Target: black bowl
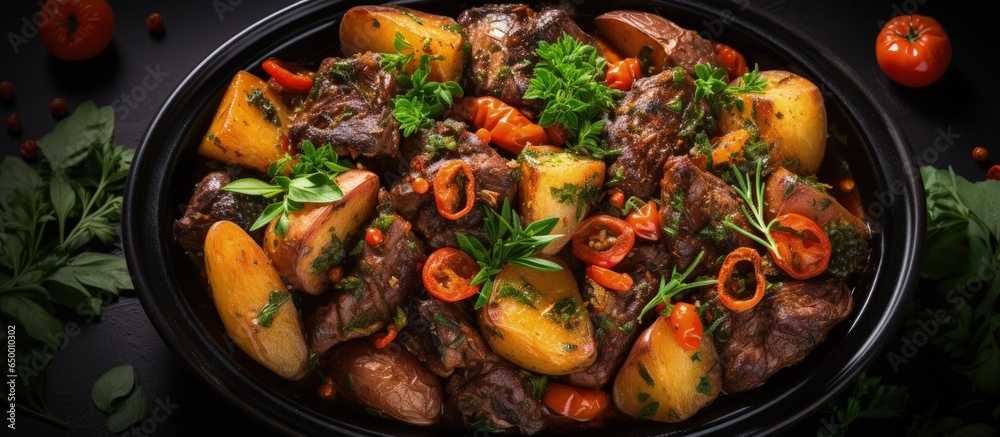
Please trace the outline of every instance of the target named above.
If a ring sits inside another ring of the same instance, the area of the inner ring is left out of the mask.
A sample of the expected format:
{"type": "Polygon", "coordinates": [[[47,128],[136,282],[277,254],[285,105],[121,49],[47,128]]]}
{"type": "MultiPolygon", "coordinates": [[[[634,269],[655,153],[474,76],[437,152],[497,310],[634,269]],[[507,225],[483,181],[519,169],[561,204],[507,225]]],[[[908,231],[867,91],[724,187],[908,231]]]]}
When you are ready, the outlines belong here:
{"type": "MultiPolygon", "coordinates": [[[[855,176],[873,234],[872,270],[854,285],[855,309],[801,364],[778,372],[761,387],[739,395],[725,395],[690,419],[678,424],[641,423],[615,429],[621,435],[670,435],[712,433],[728,435],[759,435],[777,432],[814,412],[859,375],[879,354],[899,324],[916,281],[922,249],[925,214],[924,196],[917,168],[909,156],[905,137],[886,108],[873,98],[856,74],[833,54],[796,29],[749,4],[719,0],[631,1],[613,0],[579,5],[583,19],[614,8],[654,11],[709,38],[730,44],[763,69],[788,69],[818,83],[825,96],[830,124],[847,137],[844,155],[855,176]]],[[[361,1],[311,0],[294,4],[251,26],[208,56],[175,90],[153,120],[140,145],[129,178],[124,207],[124,251],[144,310],[165,341],[207,384],[254,419],[283,434],[436,435],[442,430],[414,427],[371,417],[348,405],[324,403],[256,364],[229,341],[200,276],[171,237],[171,227],[190,191],[196,157],[194,150],[233,74],[242,68],[263,76],[258,65],[269,56],[310,61],[337,54],[338,27],[341,14],[361,1]]],[[[454,16],[469,4],[460,2],[426,1],[403,3],[422,10],[454,16]]]]}

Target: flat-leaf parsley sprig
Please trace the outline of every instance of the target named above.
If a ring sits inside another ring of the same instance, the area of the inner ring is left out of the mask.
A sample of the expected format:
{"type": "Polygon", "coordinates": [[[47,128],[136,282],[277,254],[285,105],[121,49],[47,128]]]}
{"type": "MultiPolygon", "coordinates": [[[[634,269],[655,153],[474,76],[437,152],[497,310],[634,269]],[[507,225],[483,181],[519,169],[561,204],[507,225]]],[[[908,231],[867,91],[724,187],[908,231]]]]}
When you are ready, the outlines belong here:
{"type": "Polygon", "coordinates": [[[719,68],[706,64],[697,64],[694,68],[697,77],[695,81],[695,101],[707,100],[717,113],[735,106],[738,111],[742,112],[744,108],[744,102],[740,99],[734,99],[733,95],[740,93],[763,93],[768,83],[766,79],[759,76],[759,67],[755,64],[754,69],[741,76],[739,84],[732,87],[726,83],[727,73],[724,68],[719,68]]]}
{"type": "Polygon", "coordinates": [[[268,171],[271,182],[266,182],[253,178],[243,178],[226,185],[222,190],[251,195],[258,195],[269,199],[280,197],[280,201],[268,205],[252,226],[251,231],[265,226],[275,219],[279,219],[275,227],[275,233],[280,236],[286,235],[289,225],[288,214],[303,208],[305,203],[328,203],[341,199],[344,194],[334,179],[338,175],[349,170],[353,167],[348,161],[340,159],[330,144],[317,148],[309,141],[301,141],[302,152],[294,157],[286,153],[285,157],[272,163],[268,171]],[[285,176],[283,170],[291,166],[290,176],[285,176]]]}
{"type": "Polygon", "coordinates": [[[534,256],[552,241],[561,238],[561,234],[549,235],[558,222],[559,218],[554,217],[536,221],[522,228],[520,217],[510,206],[509,201],[505,199],[499,214],[487,207],[484,222],[484,231],[490,247],[485,246],[478,240],[457,232],[456,235],[460,248],[474,258],[482,268],[469,283],[473,286],[483,284],[475,305],[476,309],[483,307],[488,301],[491,294],[493,278],[502,271],[502,265],[508,263],[542,271],[558,271],[563,268],[555,262],[534,256]]]}
{"type": "MultiPolygon", "coordinates": [[[[455,81],[439,82],[426,80],[431,71],[429,61],[443,59],[443,57],[422,54],[419,59],[419,66],[409,75],[401,73],[397,76],[398,83],[409,90],[404,94],[395,96],[390,102],[393,117],[399,121],[404,137],[408,137],[419,129],[430,127],[435,119],[442,114],[445,108],[452,106],[455,97],[461,97],[464,93],[460,85],[455,81]]],[[[401,33],[397,31],[393,42],[396,54],[381,53],[380,66],[387,72],[403,72],[406,66],[412,61],[415,52],[411,44],[406,41],[401,33]]]]}
{"type": "Polygon", "coordinates": [[[597,158],[614,155],[621,152],[608,150],[600,138],[605,122],[599,119],[600,115],[615,108],[616,100],[624,94],[608,86],[604,80],[606,60],[600,56],[596,47],[582,43],[565,32],[555,43],[540,41],[536,52],[542,60],[535,65],[534,74],[524,95],[524,99],[539,99],[547,102],[538,122],[543,128],[558,124],[567,130],[566,148],[572,152],[589,154],[597,158]]]}

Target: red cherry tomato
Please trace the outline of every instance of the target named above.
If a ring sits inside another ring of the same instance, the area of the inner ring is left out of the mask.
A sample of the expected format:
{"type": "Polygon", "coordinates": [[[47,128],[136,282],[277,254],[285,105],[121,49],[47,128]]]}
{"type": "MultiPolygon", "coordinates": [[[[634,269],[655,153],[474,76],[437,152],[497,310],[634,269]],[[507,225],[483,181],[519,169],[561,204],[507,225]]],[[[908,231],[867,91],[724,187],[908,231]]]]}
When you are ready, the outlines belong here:
{"type": "Polygon", "coordinates": [[[381,243],[383,239],[383,233],[380,229],[373,227],[366,229],[365,238],[366,242],[370,245],[375,246],[381,243]]]}
{"type": "Polygon", "coordinates": [[[642,207],[632,209],[627,215],[625,220],[634,230],[637,237],[652,241],[657,241],[662,234],[659,224],[660,220],[659,207],[655,202],[647,202],[642,207]]]}
{"type": "Polygon", "coordinates": [[[717,56],[724,66],[727,72],[729,81],[732,81],[740,77],[749,72],[745,59],[742,54],[726,44],[718,42],[712,43],[717,56]]]}
{"type": "Polygon", "coordinates": [[[461,250],[449,247],[442,247],[429,255],[422,269],[422,277],[423,283],[429,294],[438,299],[449,302],[455,302],[475,295],[479,290],[479,286],[473,286],[469,284],[480,268],[473,258],[461,250]]]}
{"type": "Polygon", "coordinates": [[[818,275],[825,271],[829,263],[832,253],[832,245],[827,235],[815,222],[804,216],[793,213],[789,213],[776,217],[777,225],[771,228],[771,235],[776,244],[777,253],[772,253],[775,264],[793,278],[801,280],[808,279],[818,275]]]}
{"type": "Polygon", "coordinates": [[[635,233],[632,227],[625,221],[609,215],[602,215],[591,216],[582,222],[571,238],[571,248],[573,255],[585,263],[607,268],[611,268],[618,264],[631,250],[635,241],[635,233]]]}
{"type": "Polygon", "coordinates": [[[586,276],[606,288],[618,291],[626,291],[632,287],[633,283],[632,277],[626,273],[620,273],[595,265],[586,267],[585,272],[586,276]]]}
{"type": "Polygon", "coordinates": [[[674,303],[673,309],[669,317],[669,326],[673,329],[676,340],[685,351],[693,351],[699,349],[703,333],[703,325],[694,305],[683,302],[674,303]]]}
{"type": "Polygon", "coordinates": [[[610,397],[606,391],[585,389],[557,383],[548,383],[542,398],[543,403],[549,410],[558,414],[582,421],[592,420],[600,416],[610,404],[610,397]]]}
{"type": "Polygon", "coordinates": [[[116,24],[114,12],[106,0],[47,0],[43,6],[38,19],[39,36],[44,46],[56,57],[65,61],[76,61],[92,58],[104,51],[114,37],[116,24]]]}
{"type": "Polygon", "coordinates": [[[876,58],[881,69],[892,80],[909,87],[920,87],[928,85],[939,79],[947,69],[952,59],[952,46],[949,38],[938,21],[932,18],[920,15],[902,15],[893,18],[884,25],[877,38],[876,45],[876,58]]]}

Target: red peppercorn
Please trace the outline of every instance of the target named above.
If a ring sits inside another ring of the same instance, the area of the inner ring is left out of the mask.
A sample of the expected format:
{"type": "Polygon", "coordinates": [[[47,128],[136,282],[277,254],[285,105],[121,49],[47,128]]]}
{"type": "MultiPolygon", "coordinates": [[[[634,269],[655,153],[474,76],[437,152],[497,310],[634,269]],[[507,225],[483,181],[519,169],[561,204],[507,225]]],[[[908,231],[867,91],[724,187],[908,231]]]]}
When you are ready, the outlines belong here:
{"type": "Polygon", "coordinates": [[[21,118],[16,114],[11,113],[8,117],[6,121],[6,128],[8,132],[12,133],[19,132],[22,128],[21,118]]]}
{"type": "Polygon", "coordinates": [[[983,147],[975,147],[972,152],[972,156],[975,161],[980,162],[986,161],[988,159],[989,153],[987,149],[983,147]]]}
{"type": "Polygon", "coordinates": [[[332,401],[336,399],[336,389],[330,377],[325,377],[325,383],[319,386],[317,392],[318,396],[322,399],[328,401],[332,401]]]}
{"type": "Polygon", "coordinates": [[[377,228],[373,227],[367,229],[365,237],[368,244],[373,246],[377,245],[381,243],[383,239],[383,234],[381,230],[377,228]]]}
{"type": "Polygon", "coordinates": [[[5,101],[9,101],[13,99],[14,95],[14,91],[12,82],[6,80],[1,82],[0,83],[0,100],[5,101]]]}
{"type": "Polygon", "coordinates": [[[159,33],[163,32],[164,28],[164,20],[161,14],[153,12],[149,15],[146,20],[147,26],[151,32],[155,33],[159,33]]]}
{"type": "Polygon", "coordinates": [[[37,159],[37,143],[33,140],[27,140],[22,142],[19,148],[21,154],[24,159],[31,161],[37,159]]]}
{"type": "Polygon", "coordinates": [[[987,178],[993,180],[1000,180],[1000,164],[996,165],[993,165],[987,172],[987,178]]]}
{"type": "Polygon", "coordinates": [[[68,114],[68,104],[65,98],[54,98],[50,103],[50,109],[53,116],[58,117],[63,117],[68,114]]]}

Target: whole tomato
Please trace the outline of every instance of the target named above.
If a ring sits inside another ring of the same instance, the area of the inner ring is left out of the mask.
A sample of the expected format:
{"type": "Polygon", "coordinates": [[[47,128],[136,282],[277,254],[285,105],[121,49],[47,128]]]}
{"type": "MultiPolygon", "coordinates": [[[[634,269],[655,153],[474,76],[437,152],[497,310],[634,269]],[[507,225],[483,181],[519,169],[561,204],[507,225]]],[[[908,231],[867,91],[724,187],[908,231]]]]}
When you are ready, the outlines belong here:
{"type": "Polygon", "coordinates": [[[114,35],[116,22],[113,10],[106,0],[47,0],[43,6],[39,18],[39,35],[42,42],[53,55],[62,60],[73,61],[88,59],[100,54],[110,43],[114,35]]]}
{"type": "Polygon", "coordinates": [[[884,25],[877,38],[876,45],[876,56],[880,67],[889,78],[903,85],[911,87],[921,87],[933,83],[943,75],[951,62],[952,48],[950,40],[939,22],[932,18],[920,15],[902,15],[893,18],[884,25]]]}

